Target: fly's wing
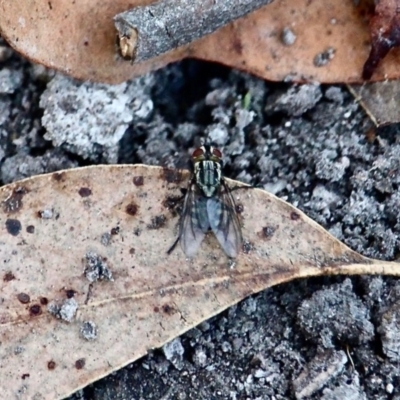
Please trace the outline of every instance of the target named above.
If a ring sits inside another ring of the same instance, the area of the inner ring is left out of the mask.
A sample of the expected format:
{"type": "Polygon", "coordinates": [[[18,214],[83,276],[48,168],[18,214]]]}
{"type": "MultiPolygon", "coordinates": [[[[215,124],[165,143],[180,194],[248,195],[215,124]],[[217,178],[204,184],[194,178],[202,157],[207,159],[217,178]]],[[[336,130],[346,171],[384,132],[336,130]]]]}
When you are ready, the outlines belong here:
{"type": "Polygon", "coordinates": [[[191,183],[185,199],[180,225],[179,239],[181,243],[181,247],[186,256],[190,258],[194,256],[198,250],[203,239],[210,226],[208,219],[206,199],[196,193],[195,183],[191,183]]]}
{"type": "Polygon", "coordinates": [[[218,196],[207,199],[207,209],[208,219],[211,228],[225,252],[231,258],[235,258],[241,249],[242,243],[242,236],[240,224],[236,212],[234,200],[226,183],[222,181],[221,189],[218,196]]]}

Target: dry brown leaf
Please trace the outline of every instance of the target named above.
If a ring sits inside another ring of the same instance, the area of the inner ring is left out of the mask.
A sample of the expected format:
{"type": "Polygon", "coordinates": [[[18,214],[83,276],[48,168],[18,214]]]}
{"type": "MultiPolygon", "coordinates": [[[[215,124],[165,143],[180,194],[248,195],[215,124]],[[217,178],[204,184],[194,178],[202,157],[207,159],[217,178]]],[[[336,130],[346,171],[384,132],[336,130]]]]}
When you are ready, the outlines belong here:
{"type": "Polygon", "coordinates": [[[348,88],[355,98],[361,105],[375,125],[379,127],[400,122],[400,80],[394,80],[392,81],[387,81],[371,83],[367,83],[363,85],[349,85],[348,88]]]}
{"type": "Polygon", "coordinates": [[[279,283],[301,277],[332,274],[383,274],[400,275],[400,264],[367,259],[349,249],[297,209],[263,190],[236,190],[234,194],[238,205],[243,209],[241,216],[245,241],[244,250],[232,267],[213,235],[207,237],[194,261],[187,261],[179,247],[168,257],[166,251],[175,239],[178,216],[171,206],[181,194],[180,188],[187,184],[187,175],[156,167],[138,166],[96,166],[44,175],[11,184],[0,189],[2,208],[1,218],[0,265],[1,298],[0,305],[0,390],[3,398],[61,398],[129,363],[249,295],[279,283]]]}
{"type": "MultiPolygon", "coordinates": [[[[360,82],[364,62],[368,57],[370,39],[368,21],[365,10],[354,6],[353,2],[346,0],[311,1],[307,0],[278,0],[254,13],[187,47],[138,65],[133,66],[116,55],[114,16],[136,5],[147,4],[151,2],[143,0],[129,1],[122,0],[102,2],[91,0],[72,2],[64,0],[49,1],[39,0],[11,1],[1,0],[0,5],[0,31],[12,46],[32,60],[60,70],[78,78],[111,83],[118,83],[176,60],[191,57],[214,61],[248,71],[266,79],[278,81],[288,78],[295,80],[314,80],[322,82],[360,82]],[[283,34],[286,28],[294,33],[296,40],[291,46],[283,45],[283,34]]],[[[400,50],[393,50],[373,75],[374,80],[399,77],[400,50]]]]}

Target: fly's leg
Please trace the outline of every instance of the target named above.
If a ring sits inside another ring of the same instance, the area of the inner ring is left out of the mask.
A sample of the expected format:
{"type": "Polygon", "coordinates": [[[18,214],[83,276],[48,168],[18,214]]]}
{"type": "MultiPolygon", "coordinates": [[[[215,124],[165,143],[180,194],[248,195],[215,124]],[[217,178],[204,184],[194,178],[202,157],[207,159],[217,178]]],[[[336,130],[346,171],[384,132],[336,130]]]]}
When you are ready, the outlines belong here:
{"type": "MultiPolygon", "coordinates": [[[[184,199],[186,195],[187,190],[185,189],[181,189],[182,192],[186,192],[183,195],[175,199],[174,200],[173,204],[169,204],[169,206],[170,210],[176,212],[176,208],[184,199]]],[[[177,245],[180,239],[181,233],[180,231],[175,241],[172,245],[167,251],[167,254],[170,255],[173,251],[177,245]]]]}
{"type": "Polygon", "coordinates": [[[253,189],[255,188],[255,186],[247,185],[245,186],[241,185],[237,185],[233,187],[230,187],[229,190],[230,192],[242,189],[244,190],[253,189]]]}
{"type": "Polygon", "coordinates": [[[167,254],[170,255],[173,251],[177,245],[180,239],[180,235],[179,234],[172,246],[167,250],[167,254]]]}

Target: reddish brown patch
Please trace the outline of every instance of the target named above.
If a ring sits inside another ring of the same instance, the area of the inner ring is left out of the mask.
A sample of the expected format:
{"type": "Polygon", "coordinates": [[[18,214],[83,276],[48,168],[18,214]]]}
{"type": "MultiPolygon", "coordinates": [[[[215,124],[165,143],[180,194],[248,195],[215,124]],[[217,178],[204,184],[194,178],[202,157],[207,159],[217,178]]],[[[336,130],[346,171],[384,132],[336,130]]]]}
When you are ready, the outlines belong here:
{"type": "Polygon", "coordinates": [[[33,316],[38,316],[42,314],[42,310],[40,305],[38,304],[33,304],[29,309],[30,315],[33,316]]]}
{"type": "Polygon", "coordinates": [[[35,226],[33,225],[28,225],[26,229],[27,233],[33,234],[35,231],[35,226]]]}
{"type": "Polygon", "coordinates": [[[13,280],[17,278],[15,276],[11,271],[7,271],[3,277],[3,280],[4,282],[8,282],[13,280]]]}
{"type": "Polygon", "coordinates": [[[82,359],[78,359],[75,363],[75,368],[79,370],[84,368],[85,364],[85,360],[83,357],[82,359]]]}
{"type": "Polygon", "coordinates": [[[53,172],[52,179],[55,180],[57,182],[61,182],[65,180],[65,173],[63,172],[60,173],[58,172],[54,173],[53,172]]]}
{"type": "Polygon", "coordinates": [[[48,299],[45,297],[40,297],[40,304],[44,306],[48,304],[48,299]]]}
{"type": "Polygon", "coordinates": [[[129,252],[131,255],[135,254],[135,249],[134,248],[130,248],[129,252]]]}
{"type": "Polygon", "coordinates": [[[296,213],[298,212],[292,211],[290,215],[290,219],[294,221],[299,220],[301,218],[300,214],[296,213]]]}
{"type": "Polygon", "coordinates": [[[92,192],[90,188],[86,187],[81,187],[78,192],[81,197],[88,197],[92,195],[92,192]]]}
{"type": "Polygon", "coordinates": [[[139,207],[133,202],[132,202],[127,205],[125,210],[128,215],[133,216],[137,214],[139,207]]]}
{"type": "Polygon", "coordinates": [[[155,306],[153,309],[154,312],[157,313],[160,311],[158,306],[155,306]]]}
{"type": "Polygon", "coordinates": [[[143,186],[144,184],[144,180],[143,176],[135,176],[133,179],[133,184],[136,186],[143,186]]]}
{"type": "Polygon", "coordinates": [[[117,225],[117,227],[111,229],[111,235],[115,235],[119,234],[120,230],[120,229],[117,225]]]}
{"type": "Polygon", "coordinates": [[[23,202],[22,200],[25,194],[26,194],[30,191],[29,190],[22,186],[14,189],[13,189],[12,193],[3,203],[3,211],[6,213],[15,213],[23,207],[23,202]]]}
{"type": "Polygon", "coordinates": [[[47,368],[50,370],[54,370],[56,367],[56,363],[52,360],[47,363],[47,368]]]}
{"type": "MultiPolygon", "coordinates": [[[[242,41],[241,41],[239,36],[234,33],[233,34],[232,49],[237,55],[241,56],[243,52],[243,46],[242,41]]],[[[233,29],[235,29],[234,27],[233,29]]]]}
{"type": "Polygon", "coordinates": [[[28,373],[23,374],[21,377],[24,381],[25,379],[30,377],[30,374],[28,373]]]}
{"type": "Polygon", "coordinates": [[[19,293],[17,296],[18,300],[23,304],[26,304],[30,302],[30,296],[28,294],[24,293],[19,293]]]}

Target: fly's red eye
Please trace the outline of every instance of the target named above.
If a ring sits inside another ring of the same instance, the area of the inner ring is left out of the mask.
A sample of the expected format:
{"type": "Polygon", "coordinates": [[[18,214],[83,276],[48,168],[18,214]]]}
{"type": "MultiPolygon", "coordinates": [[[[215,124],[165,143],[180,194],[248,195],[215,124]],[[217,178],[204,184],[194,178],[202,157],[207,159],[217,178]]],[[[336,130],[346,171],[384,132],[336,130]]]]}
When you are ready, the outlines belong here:
{"type": "Polygon", "coordinates": [[[204,150],[202,148],[198,148],[192,153],[192,157],[195,158],[197,158],[204,155],[204,150]]]}
{"type": "Polygon", "coordinates": [[[222,153],[219,149],[213,148],[213,155],[221,159],[222,157],[222,153]]]}

